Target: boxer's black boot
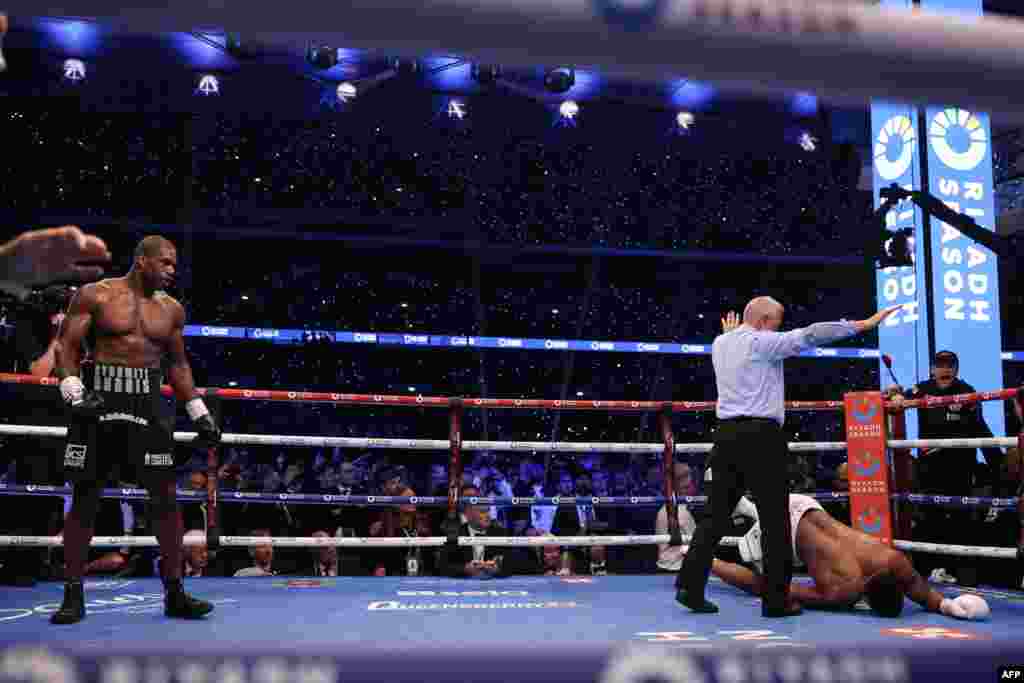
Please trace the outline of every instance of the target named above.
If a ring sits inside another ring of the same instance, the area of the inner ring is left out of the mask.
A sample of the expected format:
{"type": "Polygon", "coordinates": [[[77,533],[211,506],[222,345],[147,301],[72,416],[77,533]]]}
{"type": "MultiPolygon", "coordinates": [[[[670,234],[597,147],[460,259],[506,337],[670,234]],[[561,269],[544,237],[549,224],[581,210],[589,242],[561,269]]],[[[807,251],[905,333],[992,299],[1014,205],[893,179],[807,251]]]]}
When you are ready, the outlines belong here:
{"type": "Polygon", "coordinates": [[[65,585],[63,601],[59,610],[52,615],[50,620],[52,624],[73,624],[83,620],[86,614],[85,610],[84,591],[81,580],[68,580],[65,585]]]}
{"type": "Polygon", "coordinates": [[[165,615],[169,617],[188,619],[198,619],[213,611],[214,607],[211,603],[195,598],[185,593],[181,579],[165,579],[165,615]]]}

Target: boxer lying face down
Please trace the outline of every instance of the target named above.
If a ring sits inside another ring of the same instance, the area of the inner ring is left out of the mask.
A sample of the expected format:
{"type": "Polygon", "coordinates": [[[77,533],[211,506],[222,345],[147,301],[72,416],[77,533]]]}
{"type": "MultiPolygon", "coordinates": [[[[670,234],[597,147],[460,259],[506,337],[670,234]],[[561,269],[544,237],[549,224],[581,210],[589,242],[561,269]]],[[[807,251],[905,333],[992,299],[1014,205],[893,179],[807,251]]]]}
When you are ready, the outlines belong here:
{"type": "MultiPolygon", "coordinates": [[[[871,536],[841,523],[829,515],[812,497],[792,493],[789,498],[792,526],[795,567],[805,564],[813,581],[811,585],[795,582],[791,585],[791,596],[805,607],[812,609],[849,609],[863,597],[873,611],[881,616],[896,617],[902,613],[904,596],[933,612],[961,619],[976,620],[989,616],[989,607],[982,597],[972,594],[965,594],[951,600],[934,590],[914,568],[906,555],[871,536]]],[[[712,566],[712,573],[727,583],[755,595],[760,595],[766,584],[761,572],[760,525],[756,524],[739,543],[740,556],[755,569],[716,559],[712,566]]]]}

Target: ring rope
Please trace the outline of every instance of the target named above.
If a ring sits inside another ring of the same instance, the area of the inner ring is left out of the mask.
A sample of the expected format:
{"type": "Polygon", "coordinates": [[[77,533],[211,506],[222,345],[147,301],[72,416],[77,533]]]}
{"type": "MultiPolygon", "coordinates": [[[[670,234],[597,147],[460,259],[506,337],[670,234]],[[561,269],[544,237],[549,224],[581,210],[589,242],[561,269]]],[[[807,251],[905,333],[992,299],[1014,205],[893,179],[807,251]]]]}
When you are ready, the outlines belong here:
{"type": "MultiPolygon", "coordinates": [[[[223,434],[221,443],[231,445],[259,445],[283,447],[339,447],[369,449],[448,450],[451,444],[449,440],[337,437],[300,435],[223,434]]],[[[504,451],[661,453],[665,445],[660,443],[572,442],[470,441],[462,441],[462,451],[504,451]]],[[[887,445],[891,448],[901,449],[914,448],[976,448],[1017,446],[1017,437],[992,437],[988,438],[888,440],[887,445]]],[[[62,438],[66,437],[67,429],[63,427],[0,424],[0,435],[36,436],[62,438]]],[[[790,442],[789,450],[795,452],[846,451],[846,442],[790,442]]],[[[675,453],[706,453],[712,451],[713,443],[693,443],[689,444],[676,444],[675,453]]],[[[198,435],[194,432],[174,432],[175,442],[190,443],[198,435]]]]}
{"type": "MultiPolygon", "coordinates": [[[[402,537],[380,538],[298,537],[220,536],[220,546],[251,547],[265,545],[280,547],[304,548],[329,546],[340,547],[440,547],[447,543],[447,537],[402,537]]],[[[671,542],[668,534],[654,535],[583,536],[562,536],[555,539],[542,537],[458,537],[458,546],[465,547],[482,545],[492,547],[539,547],[551,545],[567,546],[636,545],[653,545],[671,542]]],[[[95,536],[91,542],[91,547],[159,547],[156,536],[95,536]]],[[[63,545],[63,536],[0,536],[0,546],[22,546],[59,547],[63,545]]],[[[202,546],[208,544],[204,537],[184,537],[183,546],[202,546]]],[[[737,537],[724,537],[720,544],[724,546],[736,546],[741,539],[737,537]]],[[[683,543],[688,543],[692,537],[682,536],[683,543]]]]}
{"type": "MultiPolygon", "coordinates": [[[[442,496],[407,496],[277,493],[219,490],[219,502],[224,503],[288,504],[311,505],[389,507],[400,505],[415,505],[421,507],[447,507],[447,498],[442,496]]],[[[531,497],[481,496],[463,499],[465,504],[491,507],[518,508],[535,506],[574,507],[580,505],[591,505],[595,507],[644,507],[659,506],[668,502],[664,496],[574,496],[531,497]]],[[[890,499],[906,501],[918,504],[950,507],[1005,508],[1016,506],[1019,501],[1018,497],[953,496],[948,495],[893,493],[890,499]]],[[[70,486],[0,484],[0,496],[26,495],[31,496],[70,496],[73,492],[70,486]]],[[[148,490],[138,488],[108,488],[102,490],[101,497],[105,499],[149,500],[148,490]]],[[[849,501],[849,493],[839,491],[803,493],[819,501],[849,501]]],[[[206,491],[177,489],[178,502],[206,502],[206,491]]],[[[697,507],[707,505],[707,496],[676,496],[676,503],[697,507]]]]}
{"type": "MultiPolygon", "coordinates": [[[[196,389],[200,396],[234,400],[259,400],[277,402],[320,403],[378,407],[385,405],[413,407],[451,408],[456,406],[485,409],[591,410],[633,412],[658,412],[668,404],[673,412],[709,412],[715,409],[716,401],[683,401],[669,402],[647,401],[561,400],[527,399],[468,398],[461,399],[446,397],[395,395],[353,394],[333,392],[321,392],[216,388],[196,389]]],[[[844,410],[844,401],[790,401],[785,404],[787,411],[821,410],[844,410]]],[[[25,384],[56,387],[59,383],[56,379],[0,372],[0,383],[25,384]]],[[[167,385],[161,385],[161,393],[166,396],[174,396],[173,389],[167,385]]]]}
{"type": "MultiPolygon", "coordinates": [[[[446,397],[358,394],[258,389],[203,388],[196,391],[202,396],[233,400],[260,400],[278,402],[329,403],[341,405],[429,407],[442,408],[459,406],[472,408],[623,411],[628,412],[657,412],[670,405],[672,412],[710,412],[718,405],[713,401],[682,401],[668,402],[646,401],[562,400],[475,398],[458,399],[446,397]]],[[[1001,390],[907,400],[885,402],[886,409],[911,408],[927,408],[947,405],[1009,400],[1017,396],[1018,388],[1007,388],[1001,390]]],[[[784,404],[787,411],[823,411],[844,410],[845,404],[841,401],[789,401],[784,404]]],[[[59,383],[56,379],[9,373],[0,373],[0,383],[25,384],[56,387],[59,383]]],[[[161,393],[166,396],[174,396],[173,389],[167,385],[161,385],[161,393]]]]}
{"type": "MultiPolygon", "coordinates": [[[[388,548],[437,547],[446,545],[447,537],[376,538],[224,536],[220,538],[220,546],[248,547],[265,546],[300,548],[329,547],[388,548]]],[[[654,535],[532,537],[458,537],[459,547],[475,546],[506,547],[538,547],[554,545],[579,547],[590,546],[631,546],[665,544],[672,542],[668,534],[654,535]]],[[[893,546],[901,550],[935,554],[1002,559],[1018,559],[1018,548],[953,545],[894,540],[893,546]]],[[[90,547],[159,547],[156,536],[97,536],[92,539],[90,547]]],[[[0,546],[45,547],[60,547],[64,544],[62,536],[0,536],[0,546]]],[[[206,538],[194,538],[182,538],[183,546],[206,546],[206,538]]],[[[719,544],[723,546],[736,546],[741,541],[740,537],[724,537],[719,544]]],[[[693,537],[683,536],[682,541],[685,545],[693,537]]]]}
{"type": "MultiPolygon", "coordinates": [[[[256,445],[282,447],[336,447],[366,449],[437,450],[447,450],[452,446],[449,440],[339,437],[302,435],[223,434],[221,443],[229,445],[256,445]]],[[[509,452],[520,451],[604,453],[663,453],[664,443],[582,442],[463,441],[460,448],[465,451],[496,451],[509,452]]],[[[66,438],[67,427],[0,424],[0,435],[66,438]]],[[[795,452],[822,451],[843,451],[847,448],[845,442],[792,442],[789,448],[795,452]]],[[[714,448],[712,443],[695,443],[691,444],[676,444],[676,453],[708,453],[714,448]]],[[[181,443],[191,443],[198,435],[194,432],[174,432],[174,441],[181,443]]]]}

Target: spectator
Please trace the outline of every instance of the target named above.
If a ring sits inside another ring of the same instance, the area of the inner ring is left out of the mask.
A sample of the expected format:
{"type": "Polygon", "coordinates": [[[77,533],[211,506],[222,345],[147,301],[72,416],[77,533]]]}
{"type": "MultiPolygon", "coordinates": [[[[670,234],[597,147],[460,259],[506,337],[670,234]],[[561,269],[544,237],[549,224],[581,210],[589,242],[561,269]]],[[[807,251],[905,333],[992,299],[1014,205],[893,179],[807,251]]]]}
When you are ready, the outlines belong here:
{"type": "Polygon", "coordinates": [[[184,560],[183,577],[202,577],[210,575],[209,558],[209,554],[206,542],[205,544],[206,535],[205,531],[194,529],[186,532],[185,537],[186,540],[195,539],[202,539],[204,542],[198,545],[190,545],[186,544],[184,548],[184,560]]]}
{"type": "MultiPolygon", "coordinates": [[[[440,567],[443,575],[454,577],[481,578],[503,577],[513,573],[514,561],[505,562],[506,555],[512,560],[512,553],[506,553],[506,548],[482,545],[475,545],[468,547],[444,545],[441,550],[440,567]]],[[[460,518],[461,524],[459,536],[466,537],[508,536],[507,530],[491,522],[488,509],[483,506],[466,505],[460,518]]],[[[460,495],[463,500],[473,497],[480,497],[480,490],[473,486],[463,486],[460,495]]]]}
{"type": "Polygon", "coordinates": [[[538,529],[532,528],[527,530],[526,536],[536,538],[544,538],[550,540],[552,544],[531,548],[530,559],[522,573],[526,574],[539,574],[547,576],[568,576],[572,574],[572,562],[570,554],[557,544],[557,537],[538,529]]]}
{"type": "MultiPolygon", "coordinates": [[[[563,474],[560,482],[562,491],[570,491],[562,495],[576,495],[578,502],[574,507],[560,506],[556,514],[551,532],[556,536],[582,536],[606,534],[610,529],[610,509],[595,506],[590,502],[592,495],[592,482],[589,473],[584,472],[578,476],[574,484],[570,477],[565,485],[567,475],[563,474]]],[[[602,575],[607,573],[607,550],[603,545],[575,547],[570,553],[577,568],[586,567],[593,575],[602,575]]]]}
{"type": "MultiPolygon", "coordinates": [[[[313,557],[312,575],[318,577],[335,577],[339,575],[339,567],[337,547],[335,546],[326,545],[311,549],[313,557]]],[[[313,532],[312,537],[317,538],[329,538],[330,535],[327,531],[320,530],[313,532]]]]}
{"type": "MultiPolygon", "coordinates": [[[[239,570],[234,573],[234,577],[250,577],[271,576],[278,575],[273,566],[274,560],[274,548],[272,544],[268,543],[250,548],[250,555],[252,559],[252,566],[247,567],[239,570]]],[[[250,535],[254,537],[271,537],[271,533],[269,529],[254,529],[250,535]]]]}
{"type": "MultiPolygon", "coordinates": [[[[181,512],[185,529],[207,529],[207,505],[204,498],[203,502],[186,502],[181,505],[181,512]]],[[[205,493],[207,485],[207,474],[200,470],[194,470],[189,474],[188,485],[188,490],[205,493]]]]}
{"type": "MultiPolygon", "coordinates": [[[[945,495],[963,495],[971,492],[978,470],[977,449],[930,448],[919,453],[917,463],[921,487],[925,493],[945,495]]],[[[979,403],[962,405],[958,404],[918,409],[919,439],[936,439],[992,437],[992,433],[984,419],[979,403]]],[[[927,396],[948,396],[975,392],[975,388],[958,377],[959,363],[957,355],[950,351],[939,351],[933,358],[930,379],[905,391],[899,386],[890,387],[886,392],[898,406],[904,398],[915,399],[927,396]]],[[[930,507],[923,511],[922,523],[918,529],[920,540],[957,545],[978,532],[971,510],[930,507]]],[[[977,577],[972,562],[950,556],[927,559],[917,556],[914,561],[922,563],[942,562],[931,571],[931,581],[977,585],[977,577]]],[[[989,483],[997,480],[1003,453],[997,448],[982,448],[982,452],[988,464],[987,472],[979,480],[989,483]]]]}

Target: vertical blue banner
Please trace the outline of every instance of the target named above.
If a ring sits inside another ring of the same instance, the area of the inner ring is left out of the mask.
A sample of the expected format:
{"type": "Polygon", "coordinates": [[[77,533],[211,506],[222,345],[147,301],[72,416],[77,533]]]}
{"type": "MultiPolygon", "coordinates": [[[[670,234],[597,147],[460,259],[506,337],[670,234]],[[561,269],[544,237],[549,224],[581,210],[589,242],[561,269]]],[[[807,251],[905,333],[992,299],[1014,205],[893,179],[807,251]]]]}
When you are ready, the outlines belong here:
{"type": "MultiPolygon", "coordinates": [[[[879,329],[879,351],[892,357],[894,375],[905,388],[928,376],[930,354],[928,346],[928,314],[925,297],[924,244],[921,212],[911,201],[904,201],[897,205],[885,218],[887,229],[894,230],[912,228],[914,232],[915,267],[887,268],[876,271],[876,283],[879,308],[902,304],[904,308],[888,318],[879,329]]],[[[875,208],[881,205],[879,190],[895,183],[907,189],[918,190],[923,187],[919,151],[920,147],[917,110],[915,106],[874,100],[871,106],[873,187],[875,208]]],[[[907,438],[916,438],[918,432],[916,411],[907,411],[907,438]]],[[[880,5],[890,8],[911,10],[911,0],[881,0],[880,5]]],[[[889,371],[880,361],[881,383],[883,387],[894,383],[889,371]]]]}
{"type": "MultiPolygon", "coordinates": [[[[933,219],[931,235],[936,350],[953,350],[960,357],[960,377],[980,390],[993,390],[1003,387],[998,265],[996,255],[943,222],[933,219]]],[[[926,108],[929,192],[957,211],[971,217],[981,227],[994,231],[995,211],[990,120],[988,114],[951,105],[945,108],[926,108]]],[[[983,15],[982,0],[921,0],[922,7],[930,11],[949,12],[972,16],[983,15]]],[[[995,434],[1003,434],[1006,428],[1002,403],[983,403],[984,416],[995,434]]]]}

